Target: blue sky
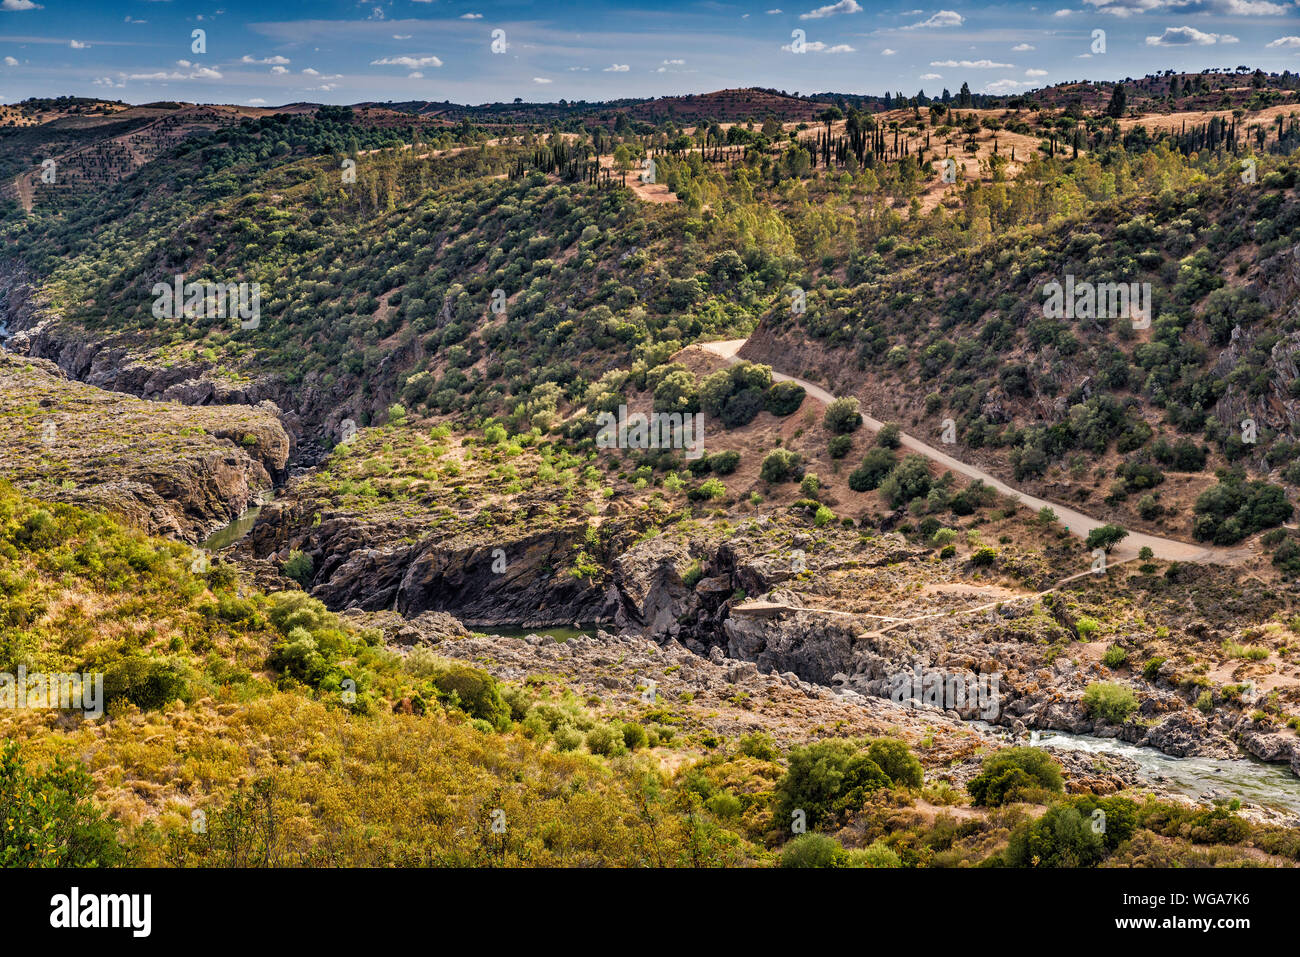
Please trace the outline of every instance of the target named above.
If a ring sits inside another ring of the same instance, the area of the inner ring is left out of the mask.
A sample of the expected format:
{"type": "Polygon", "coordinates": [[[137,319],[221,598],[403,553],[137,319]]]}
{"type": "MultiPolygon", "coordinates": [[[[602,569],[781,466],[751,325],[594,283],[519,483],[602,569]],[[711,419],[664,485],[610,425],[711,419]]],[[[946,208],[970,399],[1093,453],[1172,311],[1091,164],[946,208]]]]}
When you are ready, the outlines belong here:
{"type": "Polygon", "coordinates": [[[470,103],[672,95],[745,85],[805,92],[956,91],[964,80],[976,91],[1007,92],[1076,79],[1115,79],[1168,69],[1248,66],[1300,72],[1300,0],[1065,0],[972,5],[945,0],[936,8],[865,0],[761,0],[757,3],[671,0],[580,0],[571,4],[535,4],[473,0],[220,0],[210,3],[187,0],[0,0],[0,103],[63,93],[144,102],[160,99],[268,105],[305,100],[330,103],[417,99],[470,103]],[[204,30],[204,50],[195,53],[194,30],[204,30]],[[1096,30],[1105,30],[1105,52],[1096,51],[1096,30]]]}

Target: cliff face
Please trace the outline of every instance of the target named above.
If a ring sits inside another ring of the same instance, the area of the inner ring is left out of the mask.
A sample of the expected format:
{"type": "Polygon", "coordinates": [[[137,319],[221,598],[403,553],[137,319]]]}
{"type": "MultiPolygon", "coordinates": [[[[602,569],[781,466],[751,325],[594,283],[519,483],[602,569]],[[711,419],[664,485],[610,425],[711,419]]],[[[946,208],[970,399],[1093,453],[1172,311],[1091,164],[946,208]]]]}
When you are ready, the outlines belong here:
{"type": "Polygon", "coordinates": [[[119,513],[140,529],[194,543],[241,512],[270,489],[288,465],[290,441],[271,406],[216,409],[144,401],[70,380],[51,362],[0,352],[0,416],[7,426],[0,432],[0,476],[46,499],[93,505],[119,513]]]}

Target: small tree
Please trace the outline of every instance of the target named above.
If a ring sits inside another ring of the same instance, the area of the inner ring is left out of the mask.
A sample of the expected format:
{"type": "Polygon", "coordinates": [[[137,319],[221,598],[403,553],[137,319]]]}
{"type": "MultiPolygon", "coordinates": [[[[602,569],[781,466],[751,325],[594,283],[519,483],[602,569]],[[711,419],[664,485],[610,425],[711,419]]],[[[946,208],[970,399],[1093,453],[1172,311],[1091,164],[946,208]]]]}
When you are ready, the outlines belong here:
{"type": "Polygon", "coordinates": [[[857,398],[847,397],[834,400],[828,405],[824,417],[824,425],[830,431],[837,434],[846,434],[857,430],[861,425],[863,420],[859,408],[859,404],[857,398]]]}
{"type": "Polygon", "coordinates": [[[1092,529],[1089,533],[1086,540],[1086,547],[1089,549],[1102,548],[1107,554],[1123,539],[1127,537],[1129,533],[1119,525],[1108,524],[1092,529]]]}
{"type": "Polygon", "coordinates": [[[1063,779],[1060,766],[1046,751],[1032,747],[1014,747],[1001,750],[985,758],[980,774],[971,780],[967,787],[974,804],[993,807],[1014,799],[1015,792],[1024,789],[1040,789],[1055,792],[1063,791],[1063,779]]]}
{"type": "Polygon", "coordinates": [[[801,471],[801,457],[796,453],[783,449],[776,449],[765,457],[760,469],[760,478],[764,481],[774,484],[793,480],[800,477],[801,471]]]}
{"type": "Polygon", "coordinates": [[[1109,117],[1120,118],[1124,116],[1126,111],[1127,93],[1124,83],[1120,83],[1115,86],[1106,112],[1109,117]]]}

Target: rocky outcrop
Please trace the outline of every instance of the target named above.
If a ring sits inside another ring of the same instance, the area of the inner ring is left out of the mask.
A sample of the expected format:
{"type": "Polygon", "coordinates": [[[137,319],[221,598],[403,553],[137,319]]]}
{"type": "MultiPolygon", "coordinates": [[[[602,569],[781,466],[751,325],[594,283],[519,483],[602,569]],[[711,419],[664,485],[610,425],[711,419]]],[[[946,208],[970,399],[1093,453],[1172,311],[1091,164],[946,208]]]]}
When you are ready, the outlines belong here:
{"type": "Polygon", "coordinates": [[[794,673],[807,680],[829,685],[837,673],[854,669],[853,642],[861,627],[849,619],[829,619],[825,616],[806,612],[792,611],[775,618],[763,618],[735,612],[723,623],[727,654],[731,657],[754,661],[759,669],[794,673]]]}
{"type": "Polygon", "coordinates": [[[145,531],[196,543],[267,494],[289,460],[289,439],[271,406],[222,411],[139,400],[73,381],[51,362],[0,352],[0,410],[9,425],[0,436],[0,475],[39,497],[109,509],[145,531]]]}
{"type": "Polygon", "coordinates": [[[614,609],[613,621],[620,631],[632,632],[648,637],[678,637],[681,633],[679,622],[694,606],[694,592],[685,582],[684,577],[691,562],[690,552],[684,545],[656,537],[633,547],[615,560],[612,578],[605,597],[605,606],[614,609]]]}

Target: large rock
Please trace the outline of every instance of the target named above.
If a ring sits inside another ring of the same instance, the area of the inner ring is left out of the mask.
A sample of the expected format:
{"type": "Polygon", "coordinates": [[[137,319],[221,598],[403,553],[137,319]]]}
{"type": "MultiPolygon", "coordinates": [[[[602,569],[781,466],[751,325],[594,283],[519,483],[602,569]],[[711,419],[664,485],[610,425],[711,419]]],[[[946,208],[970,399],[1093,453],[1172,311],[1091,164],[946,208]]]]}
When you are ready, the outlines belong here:
{"type": "Polygon", "coordinates": [[[605,602],[614,607],[614,622],[620,630],[657,638],[678,635],[677,621],[686,613],[693,599],[693,593],[682,578],[692,561],[687,547],[662,537],[655,537],[636,545],[614,561],[614,578],[605,602]]]}

